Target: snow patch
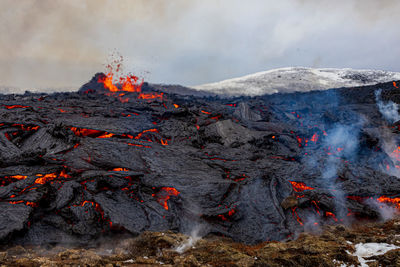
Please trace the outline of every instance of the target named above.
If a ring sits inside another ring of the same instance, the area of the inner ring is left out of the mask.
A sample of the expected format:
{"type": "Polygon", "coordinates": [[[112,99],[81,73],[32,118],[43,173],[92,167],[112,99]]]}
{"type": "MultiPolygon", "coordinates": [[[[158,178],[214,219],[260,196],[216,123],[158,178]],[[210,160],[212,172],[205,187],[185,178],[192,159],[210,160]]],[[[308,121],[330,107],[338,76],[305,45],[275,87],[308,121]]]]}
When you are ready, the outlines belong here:
{"type": "Polygon", "coordinates": [[[296,92],[303,92],[317,90],[324,90],[333,88],[369,85],[397,80],[400,80],[400,73],[378,70],[364,70],[344,69],[324,68],[318,69],[302,67],[288,67],[260,72],[236,78],[224,80],[219,82],[212,83],[194,86],[192,88],[202,91],[206,91],[231,96],[237,96],[246,95],[251,96],[267,94],[271,94],[279,92],[285,93],[296,92]]]}
{"type": "Polygon", "coordinates": [[[361,265],[361,267],[368,267],[367,262],[371,262],[374,260],[369,260],[363,259],[374,256],[382,255],[391,250],[400,248],[400,247],[395,245],[384,243],[360,243],[355,245],[356,250],[354,254],[350,254],[357,257],[361,265]]]}

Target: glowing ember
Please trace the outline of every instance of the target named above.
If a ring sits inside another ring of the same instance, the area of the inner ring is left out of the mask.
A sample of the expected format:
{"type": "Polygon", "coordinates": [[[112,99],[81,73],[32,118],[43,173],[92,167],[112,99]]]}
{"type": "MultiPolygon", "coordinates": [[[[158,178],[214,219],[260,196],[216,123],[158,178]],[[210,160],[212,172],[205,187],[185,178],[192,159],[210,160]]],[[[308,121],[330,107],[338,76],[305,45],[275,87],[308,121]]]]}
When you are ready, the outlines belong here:
{"type": "Polygon", "coordinates": [[[18,180],[26,179],[28,177],[24,175],[15,175],[13,176],[7,176],[4,178],[10,178],[18,180]]]}
{"type": "Polygon", "coordinates": [[[157,202],[164,207],[165,211],[169,209],[167,202],[170,198],[172,196],[177,196],[181,193],[172,187],[162,187],[160,191],[156,194],[152,194],[153,197],[157,196],[157,202]]]}
{"type": "Polygon", "coordinates": [[[227,213],[228,214],[221,214],[217,216],[220,218],[224,221],[228,221],[228,218],[232,216],[236,213],[236,210],[234,208],[230,209],[227,213]]]}
{"type": "Polygon", "coordinates": [[[138,99],[154,99],[158,98],[162,99],[163,97],[163,93],[140,93],[138,97],[138,99]]]}
{"type": "Polygon", "coordinates": [[[336,214],[334,214],[331,212],[325,212],[325,216],[328,217],[332,218],[333,220],[337,222],[338,221],[335,215],[336,214]]]}
{"type": "Polygon", "coordinates": [[[397,159],[395,160],[400,161],[400,146],[396,148],[390,155],[391,157],[397,159]]]}
{"type": "Polygon", "coordinates": [[[290,182],[292,186],[294,191],[297,192],[302,192],[306,190],[313,190],[316,188],[309,187],[304,184],[306,183],[300,182],[288,181],[290,182]]]}
{"type": "Polygon", "coordinates": [[[39,126],[28,126],[21,124],[12,124],[11,126],[20,128],[22,130],[27,131],[31,131],[35,130],[35,131],[39,129],[41,127],[39,126]]]}
{"type": "Polygon", "coordinates": [[[163,139],[159,140],[161,141],[161,144],[165,146],[166,145],[168,145],[168,141],[163,139]]]}
{"type": "Polygon", "coordinates": [[[127,168],[115,168],[110,171],[131,171],[127,168]]]}
{"type": "Polygon", "coordinates": [[[23,108],[28,108],[31,106],[17,105],[4,105],[5,108],[8,109],[23,108]]]}
{"type": "Polygon", "coordinates": [[[296,138],[298,142],[298,146],[301,147],[302,145],[302,138],[301,138],[298,136],[296,136],[296,138]]]}
{"type": "Polygon", "coordinates": [[[81,137],[85,137],[104,138],[109,138],[113,136],[114,136],[114,134],[99,130],[90,129],[73,127],[69,127],[74,133],[76,136],[81,137]]]}
{"type": "Polygon", "coordinates": [[[49,181],[54,179],[58,177],[57,176],[56,173],[51,173],[49,174],[37,174],[36,176],[41,178],[37,178],[35,181],[36,184],[44,184],[49,181]]]}
{"type": "Polygon", "coordinates": [[[141,138],[143,134],[150,132],[153,132],[158,133],[158,130],[154,128],[150,129],[148,129],[141,132],[136,136],[133,138],[138,139],[140,139],[141,138]]]}
{"type": "Polygon", "coordinates": [[[36,174],[37,177],[40,177],[35,180],[35,184],[44,184],[55,179],[59,177],[66,178],[72,178],[67,174],[65,172],[65,170],[64,170],[60,172],[61,173],[57,175],[57,173],[43,174],[36,174]]]}
{"type": "Polygon", "coordinates": [[[297,208],[298,207],[293,207],[292,209],[292,213],[293,217],[297,220],[299,224],[303,226],[304,225],[301,219],[298,215],[296,210],[297,208]]]}
{"type": "Polygon", "coordinates": [[[382,196],[378,198],[377,201],[383,203],[389,203],[395,205],[397,209],[400,209],[400,197],[395,198],[391,198],[384,196],[382,196]]]}
{"type": "Polygon", "coordinates": [[[20,201],[9,201],[10,204],[18,204],[23,203],[28,206],[34,207],[38,207],[38,204],[34,202],[30,202],[28,201],[24,202],[23,200],[18,200],[20,201]]]}
{"type": "Polygon", "coordinates": [[[315,132],[311,139],[312,142],[316,143],[318,141],[319,135],[316,133],[315,132]]]}

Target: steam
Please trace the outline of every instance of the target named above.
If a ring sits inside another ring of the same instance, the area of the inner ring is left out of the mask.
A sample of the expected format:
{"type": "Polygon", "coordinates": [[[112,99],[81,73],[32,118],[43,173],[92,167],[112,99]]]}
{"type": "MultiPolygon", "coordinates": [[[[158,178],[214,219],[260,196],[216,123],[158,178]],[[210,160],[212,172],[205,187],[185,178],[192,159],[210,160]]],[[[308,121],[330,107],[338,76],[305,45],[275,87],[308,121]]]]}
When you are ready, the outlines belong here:
{"type": "Polygon", "coordinates": [[[322,181],[327,187],[331,189],[332,194],[335,198],[336,209],[337,217],[346,218],[345,194],[336,181],[338,177],[338,170],[342,164],[342,158],[349,159],[354,159],[358,147],[359,141],[358,137],[362,122],[351,126],[347,125],[336,125],[333,129],[329,131],[326,139],[325,140],[325,147],[331,148],[332,153],[327,159],[325,163],[325,167],[322,173],[322,181]]]}
{"type": "Polygon", "coordinates": [[[201,239],[200,232],[202,228],[201,225],[196,225],[198,226],[195,226],[190,235],[188,239],[183,243],[177,247],[176,246],[175,251],[181,254],[185,252],[189,249],[191,248],[201,239]]]}
{"type": "MultiPolygon", "coordinates": [[[[381,98],[382,90],[380,89],[375,91],[376,103],[380,112],[386,121],[392,124],[400,120],[400,115],[398,111],[398,104],[391,101],[383,102],[381,98]]],[[[382,147],[385,153],[389,156],[393,163],[395,163],[399,160],[393,152],[398,148],[397,141],[394,135],[389,131],[384,129],[380,137],[382,141],[382,147]]],[[[382,170],[389,175],[393,175],[400,178],[400,170],[397,168],[386,168],[383,166],[382,170]]]]}
{"type": "Polygon", "coordinates": [[[375,92],[376,102],[380,112],[388,122],[393,123],[400,120],[400,116],[398,112],[398,104],[397,104],[392,101],[391,100],[385,103],[382,101],[381,96],[382,90],[380,89],[376,91],[375,92]]]}
{"type": "Polygon", "coordinates": [[[372,208],[378,212],[382,220],[385,221],[393,219],[398,212],[395,207],[390,206],[385,203],[379,202],[377,200],[369,198],[369,199],[366,200],[366,204],[367,204],[372,208]]]}

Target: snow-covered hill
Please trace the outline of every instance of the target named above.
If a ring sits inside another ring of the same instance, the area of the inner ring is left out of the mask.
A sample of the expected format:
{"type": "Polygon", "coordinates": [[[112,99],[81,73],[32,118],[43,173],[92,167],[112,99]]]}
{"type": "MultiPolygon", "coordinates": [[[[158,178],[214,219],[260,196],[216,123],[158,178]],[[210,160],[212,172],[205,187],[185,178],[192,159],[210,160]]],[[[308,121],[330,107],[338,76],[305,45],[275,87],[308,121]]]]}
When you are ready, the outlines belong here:
{"type": "Polygon", "coordinates": [[[343,87],[351,87],[355,86],[368,85],[395,80],[400,80],[400,72],[393,72],[377,70],[365,70],[345,69],[323,68],[319,69],[302,67],[289,67],[266,71],[240,77],[192,87],[197,90],[206,91],[233,96],[246,95],[252,96],[266,94],[271,94],[279,92],[286,92],[320,90],[343,87]]]}
{"type": "Polygon", "coordinates": [[[72,92],[77,90],[77,88],[71,87],[63,87],[43,88],[26,88],[7,86],[1,86],[0,84],[0,94],[24,94],[26,90],[27,91],[34,93],[45,93],[64,92],[72,92]]]}

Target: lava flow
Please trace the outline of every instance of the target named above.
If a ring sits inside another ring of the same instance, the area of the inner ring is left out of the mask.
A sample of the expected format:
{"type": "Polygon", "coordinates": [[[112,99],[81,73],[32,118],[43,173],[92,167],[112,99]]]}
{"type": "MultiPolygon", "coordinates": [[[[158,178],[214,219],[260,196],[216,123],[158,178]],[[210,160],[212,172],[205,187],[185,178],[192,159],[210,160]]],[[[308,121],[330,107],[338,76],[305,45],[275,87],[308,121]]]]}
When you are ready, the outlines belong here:
{"type": "Polygon", "coordinates": [[[181,193],[179,191],[172,187],[162,187],[158,193],[154,194],[152,194],[152,196],[157,198],[158,203],[163,206],[165,210],[169,210],[168,204],[167,202],[170,198],[172,196],[177,196],[181,193]]]}
{"type": "Polygon", "coordinates": [[[308,186],[307,187],[305,183],[301,182],[288,181],[290,182],[292,186],[294,191],[297,192],[302,192],[306,190],[313,190],[316,188],[313,188],[308,186]]]}
{"type": "Polygon", "coordinates": [[[107,75],[100,77],[98,81],[99,83],[103,83],[105,88],[106,88],[111,92],[118,92],[122,91],[129,92],[141,92],[141,87],[143,83],[144,82],[138,83],[139,78],[136,76],[132,75],[128,75],[124,77],[119,78],[119,84],[114,86],[113,82],[113,78],[114,74],[110,71],[107,75]]]}
{"type": "MultiPolygon", "coordinates": [[[[124,93],[138,93],[137,99],[151,100],[158,99],[162,100],[164,95],[163,91],[159,93],[154,92],[146,93],[142,92],[143,80],[139,82],[139,78],[136,76],[131,74],[125,75],[119,75],[122,67],[122,56],[121,59],[115,61],[107,66],[108,72],[104,76],[104,74],[99,76],[97,82],[103,85],[104,88],[110,92],[105,95],[113,96],[117,97],[121,103],[128,103],[131,98],[124,93]],[[120,76],[119,78],[115,76],[120,76]]],[[[91,89],[89,89],[84,92],[87,93],[94,91],[91,89]]]]}
{"type": "Polygon", "coordinates": [[[231,237],[236,242],[251,244],[272,240],[284,240],[315,224],[311,217],[322,227],[327,224],[341,224],[349,215],[352,219],[376,219],[388,205],[390,212],[400,210],[400,181],[393,166],[400,165],[399,131],[381,114],[373,96],[376,89],[385,90],[384,97],[398,104],[400,95],[392,82],[375,86],[286,94],[228,98],[188,94],[173,85],[142,84],[139,80],[130,76],[117,81],[117,71],[97,74],[77,92],[49,94],[0,95],[0,242],[11,242],[48,244],[58,240],[76,240],[83,244],[116,235],[136,236],[145,231],[188,231],[187,222],[196,221],[212,233],[231,237]],[[393,148],[388,152],[386,135],[390,137],[393,148]],[[321,179],[329,174],[332,179],[321,179]]]}

